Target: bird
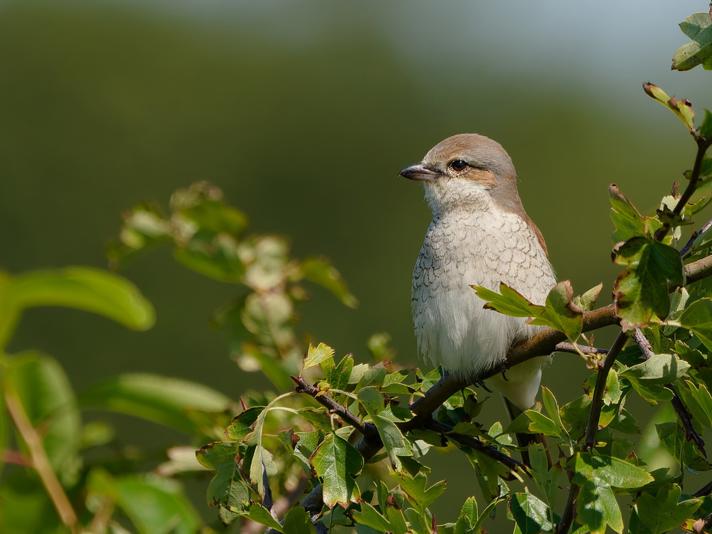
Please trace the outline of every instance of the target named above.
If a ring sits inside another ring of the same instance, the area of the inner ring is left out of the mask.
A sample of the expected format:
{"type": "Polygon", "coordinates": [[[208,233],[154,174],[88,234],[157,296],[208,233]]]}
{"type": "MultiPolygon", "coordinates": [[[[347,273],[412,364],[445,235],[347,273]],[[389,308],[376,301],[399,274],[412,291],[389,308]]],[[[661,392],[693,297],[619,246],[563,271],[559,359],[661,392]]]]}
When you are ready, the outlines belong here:
{"type": "MultiPolygon", "coordinates": [[[[423,184],[426,201],[433,215],[413,270],[411,307],[418,352],[425,361],[461,378],[473,380],[483,372],[505,360],[508,351],[515,342],[533,335],[540,327],[529,325],[526,318],[510,317],[484,308],[484,303],[471,287],[477,284],[496,291],[502,281],[535,304],[543,304],[556,279],[542,233],[525,211],[518,192],[516,171],[510,156],[498,142],[477,133],[466,133],[448,137],[430,149],[420,163],[405,168],[399,173],[404,177],[423,184]]],[[[503,394],[512,417],[533,406],[539,389],[543,367],[551,358],[545,356],[527,361],[487,380],[485,385],[503,394]]]]}

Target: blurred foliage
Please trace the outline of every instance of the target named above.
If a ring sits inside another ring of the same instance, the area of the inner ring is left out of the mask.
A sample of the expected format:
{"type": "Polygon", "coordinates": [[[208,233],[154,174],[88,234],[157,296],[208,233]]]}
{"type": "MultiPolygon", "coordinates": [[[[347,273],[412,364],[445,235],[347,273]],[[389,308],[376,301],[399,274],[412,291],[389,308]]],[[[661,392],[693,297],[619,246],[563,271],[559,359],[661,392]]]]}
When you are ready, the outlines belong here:
{"type": "MultiPolygon", "coordinates": [[[[486,424],[478,419],[487,395],[477,386],[468,387],[441,403],[430,420],[415,419],[408,406],[427,395],[441,374],[401,366],[387,334],[375,334],[366,342],[372,358],[368,363],[308,339],[296,326],[310,284],[329,291],[348,308],[357,304],[338,271],[323,257],[294,258],[285,239],[273,235],[247,234],[247,215],[225,203],[221,189],[202,181],[174,193],[167,208],[143,203],[125,213],[120,233],[107,252],[113,268],[124,267],[147,249],[166,247],[183,267],[217,284],[222,298],[229,287],[231,300],[218,309],[212,321],[228,335],[231,356],[243,372],[268,378],[273,390],[244,389],[237,399],[194,381],[148,373],[121,373],[75,392],[61,363],[42,351],[14,348],[27,337],[15,336],[28,310],[57,305],[98,314],[134,330],[148,330],[154,323],[154,309],[132,283],[113,273],[80,266],[0,275],[0,444],[2,468],[0,528],[3,532],[190,532],[275,530],[286,534],[323,531],[476,533],[487,529],[495,515],[518,533],[549,532],[561,525],[567,484],[579,488],[572,529],[576,532],[665,532],[676,528],[703,533],[712,514],[711,490],[693,492],[689,475],[711,470],[703,446],[690,435],[712,430],[709,357],[712,346],[712,301],[707,280],[686,284],[682,264],[710,257],[711,249],[708,226],[678,251],[683,227],[710,202],[712,161],[705,155],[712,138],[712,116],[708,110],[696,124],[691,102],[671,97],[655,84],[645,84],[646,92],[676,115],[697,141],[699,158],[686,176],[694,185],[689,199],[675,191],[661,200],[655,214],[639,210],[616,188],[611,188],[615,264],[623,268],[614,286],[614,306],[625,331],[639,330],[652,347],[628,343],[607,374],[592,447],[585,444],[585,425],[596,402],[594,380],[603,373],[594,357],[583,394],[561,405],[552,389],[542,388],[540,403],[511,422],[486,424]],[[121,442],[108,412],[126,414],[173,429],[181,436],[160,458],[121,442]],[[471,466],[480,491],[453,508],[446,481],[437,480],[423,458],[436,452],[459,451],[471,466]],[[207,501],[216,514],[206,521],[185,493],[190,480],[206,482],[207,501]],[[547,439],[522,451],[515,444],[514,433],[543,434],[547,439]],[[637,400],[658,411],[650,421],[634,416],[628,406],[637,400]],[[673,398],[683,405],[687,420],[664,408],[673,398]],[[452,514],[443,521],[433,511],[439,499],[452,514]],[[526,451],[524,465],[514,458],[526,451]],[[631,502],[630,514],[620,504],[631,502]]],[[[600,285],[576,297],[568,280],[553,288],[544,306],[534,305],[506,286],[474,289],[493,311],[523,317],[562,332],[573,342],[582,340],[583,319],[601,293],[600,285]]],[[[300,129],[258,137],[264,161],[288,174],[305,163],[300,142],[318,147],[320,138],[306,140],[300,129]],[[274,140],[294,136],[294,146],[274,140]]],[[[681,71],[709,63],[709,14],[695,14],[680,26],[692,41],[675,53],[674,67],[681,71]]],[[[323,94],[341,131],[349,122],[356,137],[368,138],[387,115],[343,114],[343,99],[331,97],[323,94]]],[[[325,154],[315,167],[333,169],[354,162],[357,174],[373,172],[372,157],[346,158],[351,146],[340,155],[325,154]]],[[[275,216],[294,217],[306,210],[260,190],[275,216]]],[[[326,233],[335,212],[326,202],[307,206],[326,233]]],[[[184,102],[177,102],[186,114],[174,116],[199,132],[205,117],[184,102]]],[[[110,183],[101,202],[112,209],[124,184],[110,183]]],[[[371,47],[375,70],[392,67],[378,46],[371,47]]],[[[393,85],[373,86],[372,99],[392,90],[391,102],[402,101],[393,85]]],[[[283,78],[300,73],[299,62],[286,61],[278,73],[283,78]]],[[[112,109],[131,108],[120,89],[113,94],[112,109]]],[[[298,125],[309,120],[310,109],[292,106],[298,125]]],[[[369,238],[384,230],[376,220],[363,223],[369,238]]],[[[348,200],[360,205],[373,200],[365,188],[348,200]]],[[[245,79],[244,91],[262,91],[270,85],[245,79]]],[[[67,156],[50,145],[44,165],[67,156]]],[[[105,166],[117,160],[102,153],[91,160],[105,166]]],[[[149,120],[145,126],[158,143],[161,131],[149,120]]],[[[214,88],[216,99],[240,99],[214,88]]],[[[87,89],[77,103],[96,102],[87,89]]],[[[166,38],[181,47],[180,39],[164,28],[166,38]]],[[[255,170],[230,162],[242,174],[255,170]]],[[[157,89],[156,102],[171,94],[157,89]]],[[[339,319],[324,320],[325,332],[339,319]]],[[[219,61],[202,51],[199,58],[219,61]]],[[[194,355],[199,369],[204,355],[194,355]]]]}

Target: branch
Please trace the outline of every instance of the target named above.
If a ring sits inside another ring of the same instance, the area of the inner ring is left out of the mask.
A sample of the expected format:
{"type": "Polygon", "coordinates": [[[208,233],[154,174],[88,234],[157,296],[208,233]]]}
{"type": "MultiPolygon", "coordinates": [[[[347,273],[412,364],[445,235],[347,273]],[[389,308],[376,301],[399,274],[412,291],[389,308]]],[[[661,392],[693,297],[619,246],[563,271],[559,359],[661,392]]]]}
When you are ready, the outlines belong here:
{"type": "Polygon", "coordinates": [[[684,258],[689,254],[692,248],[699,237],[708,231],[712,228],[712,219],[710,219],[700,228],[693,232],[686,244],[680,249],[680,256],[684,258]]]}
{"type": "MultiPolygon", "coordinates": [[[[706,139],[695,135],[697,146],[697,150],[693,167],[690,176],[688,185],[673,210],[673,215],[680,215],[694,193],[698,185],[701,178],[701,173],[704,156],[712,141],[706,139]]],[[[671,224],[669,220],[666,220],[661,227],[656,232],[654,236],[656,240],[661,241],[671,229],[671,224]]]]}
{"type": "MultiPolygon", "coordinates": [[[[557,330],[543,328],[534,335],[515,344],[510,350],[504,362],[491,368],[472,380],[468,380],[452,375],[444,375],[442,379],[428,390],[425,395],[413,403],[410,408],[415,415],[412,419],[399,425],[402,431],[407,431],[417,428],[432,428],[432,413],[452,395],[471,384],[481,381],[505,371],[514,366],[534,358],[548,355],[555,351],[569,352],[573,345],[565,342],[566,336],[557,330]]],[[[293,377],[299,391],[308,394],[328,409],[359,430],[363,436],[356,447],[366,459],[371,459],[382,447],[382,443],[372,424],[364,423],[345,408],[300,377],[293,377]]],[[[610,304],[585,313],[583,317],[583,331],[586,332],[617,324],[614,305],[610,304]]],[[[691,283],[712,275],[712,255],[685,265],[684,270],[687,283],[691,283]]],[[[302,506],[313,516],[320,512],[323,504],[322,499],[321,485],[317,485],[302,501],[302,506]]],[[[588,347],[580,347],[584,353],[604,353],[603,349],[588,347]]],[[[578,494],[578,486],[572,485],[573,496],[569,496],[573,501],[572,507],[578,494]]],[[[449,434],[450,438],[466,445],[472,446],[457,439],[460,435],[449,434]]],[[[482,447],[488,446],[478,440],[482,447]]],[[[566,532],[568,528],[556,532],[566,532]]],[[[513,459],[504,455],[509,461],[513,459]]]]}
{"type": "MultiPolygon", "coordinates": [[[[598,371],[586,429],[584,447],[589,450],[595,445],[595,438],[599,423],[607,377],[615,361],[628,339],[628,333],[622,330],[616,338],[605,360],[602,368],[598,371]]],[[[692,131],[697,144],[697,150],[693,167],[688,185],[673,209],[673,215],[679,216],[694,193],[700,180],[703,158],[711,142],[692,131]]],[[[565,509],[561,516],[561,520],[557,526],[557,534],[564,534],[568,532],[574,519],[574,509],[580,489],[578,484],[571,480],[570,485],[570,490],[565,509]]],[[[658,241],[662,241],[671,229],[671,222],[668,218],[655,233],[654,238],[658,241]]],[[[708,267],[703,267],[701,270],[712,269],[712,259],[708,267]]],[[[686,276],[688,271],[686,266],[685,271],[686,276]]]]}
{"type": "Polygon", "coordinates": [[[5,395],[6,407],[15,424],[17,430],[26,444],[28,449],[33,467],[38,474],[63,523],[72,532],[77,532],[77,526],[78,520],[75,512],[62,486],[53,470],[42,444],[42,439],[32,425],[19,399],[7,389],[5,395]]]}
{"type": "MultiPolygon", "coordinates": [[[[473,381],[450,375],[446,375],[423,396],[411,405],[411,410],[418,417],[428,417],[453,394],[474,382],[478,382],[499,374],[516,365],[533,358],[548,355],[560,348],[566,353],[572,345],[563,341],[567,338],[561,331],[546,328],[541,330],[531,337],[517,343],[510,350],[505,361],[492,367],[478,376],[473,381]]],[[[585,332],[616,324],[618,321],[612,304],[589,312],[585,312],[583,318],[583,331],[585,332]]],[[[712,261],[709,269],[712,273],[712,261]]]]}
{"type": "MultiPolygon", "coordinates": [[[[675,387],[670,383],[665,386],[673,392],[672,404],[685,431],[687,441],[692,441],[705,458],[707,457],[704,441],[702,437],[695,429],[692,422],[692,416],[680,397],[675,387]]],[[[641,350],[645,359],[649,359],[655,355],[650,343],[640,328],[636,328],[634,332],[634,338],[641,350]]]]}
{"type": "Polygon", "coordinates": [[[350,425],[355,427],[362,435],[367,435],[366,424],[353,414],[345,407],[337,402],[313,385],[308,383],[300,376],[290,376],[296,385],[296,391],[299,393],[306,393],[329,410],[328,411],[337,415],[344,421],[350,425]]]}

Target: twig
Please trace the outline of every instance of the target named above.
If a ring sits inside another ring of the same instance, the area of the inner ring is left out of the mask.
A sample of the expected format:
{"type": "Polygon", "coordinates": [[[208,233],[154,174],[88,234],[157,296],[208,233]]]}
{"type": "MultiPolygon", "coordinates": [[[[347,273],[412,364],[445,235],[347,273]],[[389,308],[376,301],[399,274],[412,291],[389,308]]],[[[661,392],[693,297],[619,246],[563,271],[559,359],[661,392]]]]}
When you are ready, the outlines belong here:
{"type": "Polygon", "coordinates": [[[710,219],[700,228],[693,232],[686,244],[680,249],[680,255],[683,259],[689,254],[692,248],[699,237],[708,231],[712,228],[712,219],[710,219]]]}
{"type": "MultiPolygon", "coordinates": [[[[446,375],[420,398],[411,405],[411,411],[415,414],[414,418],[401,424],[401,429],[406,431],[416,428],[425,428],[429,423],[431,414],[451,396],[471,383],[483,380],[533,358],[550,354],[566,339],[564,334],[556,330],[544,328],[531,337],[517,343],[510,349],[505,362],[492,368],[473,380],[468,380],[452,375],[446,375]]],[[[366,460],[372,457],[383,447],[380,438],[371,424],[365,424],[343,407],[299,377],[294,377],[298,390],[313,396],[316,400],[351,424],[360,431],[359,425],[363,426],[363,437],[356,446],[366,460]],[[301,389],[303,384],[308,387],[301,389]]],[[[587,332],[608,326],[618,324],[614,306],[610,304],[585,313],[583,319],[583,331],[587,332]]],[[[712,275],[712,255],[685,265],[684,269],[687,282],[691,283],[712,275]]],[[[321,486],[317,485],[302,501],[302,506],[313,516],[319,514],[323,506],[321,486]]],[[[573,514],[573,508],[578,492],[578,487],[572,483],[573,505],[567,505],[568,513],[573,514]]],[[[556,532],[567,532],[573,519],[572,515],[567,528],[556,532]]]]}
{"type": "Polygon", "coordinates": [[[29,452],[32,465],[39,476],[62,521],[72,533],[77,532],[77,516],[62,486],[53,470],[42,444],[42,439],[32,425],[20,401],[12,391],[6,389],[5,394],[6,407],[15,424],[17,430],[26,444],[29,452]]]}
{"type": "Polygon", "coordinates": [[[596,355],[604,355],[608,353],[607,349],[578,344],[567,342],[560,342],[555,347],[555,352],[562,352],[575,354],[596,355]]]}
{"type": "MultiPolygon", "coordinates": [[[[704,156],[712,141],[706,139],[695,135],[695,139],[697,144],[697,150],[693,167],[690,176],[688,185],[673,210],[673,214],[677,216],[681,214],[685,206],[689,201],[694,193],[700,180],[703,160],[704,156]]],[[[667,234],[671,228],[671,224],[669,220],[665,220],[660,228],[655,233],[655,239],[661,241],[667,234]]]]}
{"type": "Polygon", "coordinates": [[[598,371],[597,378],[591,403],[591,409],[586,427],[585,440],[585,448],[589,449],[593,448],[595,441],[595,437],[598,427],[605,389],[608,374],[620,352],[623,348],[628,338],[628,334],[624,332],[620,332],[614,341],[604,361],[603,365],[598,371]]]}
{"type": "MultiPolygon", "coordinates": [[[[679,395],[675,387],[671,383],[665,386],[672,391],[673,395],[672,404],[685,431],[687,441],[693,442],[703,456],[707,457],[704,440],[700,434],[695,430],[692,420],[692,416],[679,395]]],[[[650,343],[640,328],[636,328],[634,332],[634,339],[641,349],[643,355],[646,360],[654,356],[654,352],[650,343]]]]}
{"type": "MultiPolygon", "coordinates": [[[[566,339],[565,335],[557,330],[545,328],[528,338],[515,344],[508,353],[507,358],[504,362],[493,367],[473,380],[466,380],[457,376],[446,375],[421,398],[414,402],[411,406],[411,410],[416,416],[427,417],[432,413],[451,396],[471,383],[480,381],[503,372],[510,368],[533,358],[550,354],[555,350],[557,345],[566,339]]],[[[604,327],[618,324],[613,303],[583,314],[583,332],[593,331],[604,327]]],[[[684,266],[685,278],[688,284],[712,276],[712,254],[684,266]]]]}
{"type": "Polygon", "coordinates": [[[313,385],[308,383],[300,376],[290,376],[296,385],[296,391],[305,393],[312,397],[318,402],[327,408],[329,412],[338,415],[344,421],[353,426],[363,435],[367,434],[366,425],[359,418],[350,412],[347,408],[340,404],[313,385]]]}
{"type": "MultiPolygon", "coordinates": [[[[595,438],[598,428],[603,401],[603,397],[608,374],[628,338],[628,332],[621,331],[616,338],[604,361],[604,365],[598,372],[586,429],[584,447],[590,450],[595,444],[595,438]]],[[[711,142],[699,135],[694,129],[692,133],[697,144],[697,150],[693,167],[688,185],[673,209],[673,215],[679,216],[694,193],[699,182],[704,156],[711,142]]],[[[570,528],[574,518],[574,510],[580,487],[571,479],[570,490],[565,509],[561,516],[561,520],[557,526],[557,534],[565,534],[570,528]]],[[[655,240],[662,241],[671,229],[671,220],[666,220],[661,227],[654,234],[655,240]]],[[[685,271],[689,271],[686,266],[685,271]]]]}
{"type": "Polygon", "coordinates": [[[693,494],[694,497],[703,497],[709,495],[712,491],[712,480],[693,494]]]}

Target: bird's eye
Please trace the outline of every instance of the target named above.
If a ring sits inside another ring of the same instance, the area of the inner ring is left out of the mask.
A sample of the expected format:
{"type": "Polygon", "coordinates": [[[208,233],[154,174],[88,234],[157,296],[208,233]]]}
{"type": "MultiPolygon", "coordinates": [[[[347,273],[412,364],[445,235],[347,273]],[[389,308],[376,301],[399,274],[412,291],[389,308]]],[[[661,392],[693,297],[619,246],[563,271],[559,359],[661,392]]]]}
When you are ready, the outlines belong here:
{"type": "Polygon", "coordinates": [[[448,165],[449,168],[457,172],[460,172],[464,170],[468,165],[466,161],[459,159],[454,159],[449,162],[448,165]]]}

